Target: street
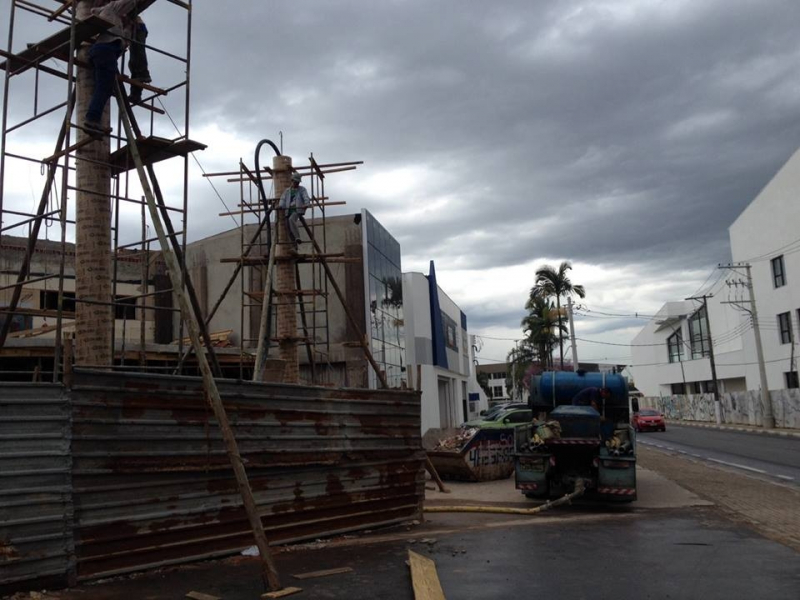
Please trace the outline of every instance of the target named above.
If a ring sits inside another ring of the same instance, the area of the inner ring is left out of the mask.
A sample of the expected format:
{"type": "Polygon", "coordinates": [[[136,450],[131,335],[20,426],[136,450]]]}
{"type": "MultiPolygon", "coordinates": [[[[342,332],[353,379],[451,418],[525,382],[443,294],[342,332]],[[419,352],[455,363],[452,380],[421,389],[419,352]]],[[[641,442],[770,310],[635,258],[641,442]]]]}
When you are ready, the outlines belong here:
{"type": "Polygon", "coordinates": [[[637,433],[637,439],[640,444],[689,456],[698,459],[739,470],[745,473],[800,487],[800,437],[779,437],[753,433],[686,426],[680,426],[669,423],[666,432],[637,433]]]}
{"type": "MultiPolygon", "coordinates": [[[[490,600],[517,595],[596,600],[769,598],[773,600],[796,600],[800,582],[800,539],[781,537],[796,514],[800,491],[781,485],[774,485],[667,452],[643,449],[643,461],[651,466],[638,469],[639,499],[634,504],[614,505],[582,501],[534,517],[491,514],[427,513],[424,522],[282,548],[275,557],[284,584],[304,588],[297,598],[365,600],[414,598],[406,558],[409,549],[433,559],[447,599],[490,600]],[[317,579],[294,579],[293,574],[348,567],[353,571],[317,579]],[[741,488],[753,496],[734,508],[721,502],[728,496],[736,496],[741,488]],[[754,507],[768,507],[764,514],[746,512],[754,507]],[[786,515],[777,514],[775,506],[785,506],[786,515]]],[[[130,578],[112,580],[51,596],[60,600],[114,600],[133,597],[165,600],[198,591],[228,600],[256,599],[264,590],[256,557],[237,557],[157,571],[130,578]]],[[[512,479],[472,484],[448,482],[450,495],[428,489],[425,505],[478,504],[489,506],[535,507],[516,490],[512,479]]]]}

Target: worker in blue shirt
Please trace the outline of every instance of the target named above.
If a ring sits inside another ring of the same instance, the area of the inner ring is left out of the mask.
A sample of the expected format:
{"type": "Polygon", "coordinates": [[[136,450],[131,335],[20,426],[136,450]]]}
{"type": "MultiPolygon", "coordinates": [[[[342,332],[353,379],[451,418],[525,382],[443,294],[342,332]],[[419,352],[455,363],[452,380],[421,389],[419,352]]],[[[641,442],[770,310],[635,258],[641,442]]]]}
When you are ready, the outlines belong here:
{"type": "Polygon", "coordinates": [[[300,237],[298,223],[300,216],[304,215],[306,207],[311,203],[309,195],[305,187],[300,186],[302,175],[296,172],[291,175],[291,186],[285,190],[281,196],[279,204],[279,208],[285,210],[285,216],[288,233],[291,241],[296,245],[300,243],[300,237]]]}

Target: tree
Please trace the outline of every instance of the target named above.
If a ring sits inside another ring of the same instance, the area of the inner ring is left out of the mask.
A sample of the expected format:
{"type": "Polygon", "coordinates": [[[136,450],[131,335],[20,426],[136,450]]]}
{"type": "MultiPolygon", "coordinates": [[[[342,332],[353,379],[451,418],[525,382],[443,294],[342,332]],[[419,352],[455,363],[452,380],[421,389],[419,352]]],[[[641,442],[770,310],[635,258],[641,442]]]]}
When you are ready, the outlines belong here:
{"type": "Polygon", "coordinates": [[[553,348],[558,339],[559,328],[563,333],[567,332],[565,326],[559,322],[558,314],[553,304],[546,298],[538,295],[530,297],[525,306],[528,313],[520,322],[527,341],[534,349],[535,358],[545,367],[552,367],[552,354],[553,348]]]}
{"type": "Polygon", "coordinates": [[[478,383],[483,390],[487,397],[487,398],[491,399],[492,397],[491,388],[489,384],[489,378],[488,373],[484,372],[477,372],[476,379],[478,383]]]}
{"type": "Polygon", "coordinates": [[[550,265],[546,265],[537,270],[535,284],[530,293],[530,302],[536,297],[555,298],[558,317],[558,335],[560,354],[560,362],[562,370],[564,363],[563,340],[563,317],[560,302],[562,296],[566,297],[576,295],[581,298],[585,298],[585,291],[583,285],[575,285],[570,281],[567,272],[572,269],[571,264],[567,261],[563,261],[557,270],[550,265]]]}
{"type": "Polygon", "coordinates": [[[506,359],[509,369],[506,378],[505,386],[511,398],[517,400],[522,399],[522,391],[527,388],[525,380],[525,375],[536,357],[536,349],[529,339],[523,339],[513,348],[509,352],[506,359]]]}

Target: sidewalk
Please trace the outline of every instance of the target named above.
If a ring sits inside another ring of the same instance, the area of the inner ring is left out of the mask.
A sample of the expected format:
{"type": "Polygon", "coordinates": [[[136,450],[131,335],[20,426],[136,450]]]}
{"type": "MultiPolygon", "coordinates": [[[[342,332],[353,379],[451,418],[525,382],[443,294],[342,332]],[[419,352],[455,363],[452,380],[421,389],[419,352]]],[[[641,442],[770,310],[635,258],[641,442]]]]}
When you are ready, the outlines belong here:
{"type": "Polygon", "coordinates": [[[721,430],[734,431],[784,437],[792,437],[800,439],[800,431],[792,429],[784,429],[778,428],[766,429],[762,427],[750,425],[728,424],[720,424],[705,422],[667,419],[667,423],[678,426],[685,426],[707,428],[721,430]]]}

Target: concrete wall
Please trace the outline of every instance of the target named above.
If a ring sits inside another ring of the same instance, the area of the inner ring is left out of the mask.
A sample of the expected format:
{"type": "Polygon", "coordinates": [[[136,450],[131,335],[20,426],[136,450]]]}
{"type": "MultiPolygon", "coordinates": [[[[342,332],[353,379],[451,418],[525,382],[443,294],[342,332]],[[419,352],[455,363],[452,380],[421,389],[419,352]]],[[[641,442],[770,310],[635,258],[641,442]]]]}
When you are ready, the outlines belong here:
{"type": "MultiPolygon", "coordinates": [[[[714,396],[710,394],[649,397],[640,399],[640,407],[654,408],[663,412],[668,419],[707,422],[715,422],[714,396]]],[[[720,400],[723,423],[761,426],[763,413],[760,400],[760,391],[746,391],[722,394],[720,400]]],[[[776,427],[785,428],[800,429],[800,390],[796,389],[770,391],[770,395],[776,427]]]]}
{"type": "MultiPolygon", "coordinates": [[[[3,236],[0,240],[0,287],[5,287],[15,282],[25,254],[24,248],[28,239],[12,236],[3,236]]],[[[124,253],[117,263],[117,279],[116,296],[131,296],[143,294],[140,281],[142,274],[142,264],[138,253],[129,252],[127,257],[124,253]]],[[[58,273],[61,257],[61,242],[38,240],[30,267],[31,279],[58,273]]],[[[140,311],[138,307],[142,301],[138,300],[135,320],[114,319],[115,340],[121,340],[124,332],[125,339],[136,343],[140,338],[140,320],[145,319],[145,340],[148,344],[154,340],[155,313],[151,310],[140,311]]],[[[23,288],[19,304],[19,308],[41,309],[41,291],[58,292],[58,278],[27,283],[23,288]]],[[[63,285],[63,292],[75,293],[75,263],[74,244],[67,244],[63,285]]],[[[53,330],[35,337],[43,339],[55,339],[56,317],[35,316],[30,319],[33,330],[48,325],[53,330]]],[[[9,304],[13,289],[0,290],[0,307],[9,304]]],[[[154,263],[159,253],[151,253],[150,278],[155,274],[154,263]]],[[[70,332],[73,319],[64,318],[64,324],[70,332]]],[[[153,296],[145,299],[147,307],[153,306],[153,296]]],[[[144,292],[151,292],[155,289],[150,284],[144,292]]]]}

